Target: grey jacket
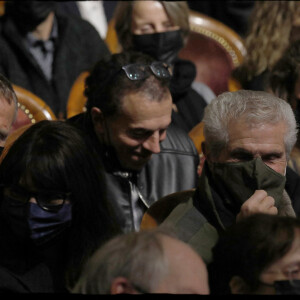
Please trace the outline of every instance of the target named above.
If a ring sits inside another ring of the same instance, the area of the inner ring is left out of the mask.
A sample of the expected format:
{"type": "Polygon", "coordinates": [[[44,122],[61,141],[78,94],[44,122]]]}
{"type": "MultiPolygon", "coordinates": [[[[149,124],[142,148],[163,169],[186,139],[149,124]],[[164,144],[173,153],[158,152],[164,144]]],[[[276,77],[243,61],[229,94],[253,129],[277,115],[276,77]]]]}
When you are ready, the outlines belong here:
{"type": "Polygon", "coordinates": [[[199,157],[196,149],[192,141],[187,134],[181,129],[173,125],[169,126],[166,139],[161,144],[161,152],[158,154],[153,154],[150,160],[140,172],[126,172],[122,171],[114,155],[105,149],[99,142],[90,123],[85,118],[86,114],[80,114],[68,120],[80,128],[89,135],[96,150],[99,154],[103,162],[106,181],[106,193],[107,197],[114,209],[117,220],[124,232],[134,231],[139,230],[139,226],[144,212],[157,200],[169,194],[179,191],[196,188],[198,179],[197,170],[199,162],[199,157]]]}

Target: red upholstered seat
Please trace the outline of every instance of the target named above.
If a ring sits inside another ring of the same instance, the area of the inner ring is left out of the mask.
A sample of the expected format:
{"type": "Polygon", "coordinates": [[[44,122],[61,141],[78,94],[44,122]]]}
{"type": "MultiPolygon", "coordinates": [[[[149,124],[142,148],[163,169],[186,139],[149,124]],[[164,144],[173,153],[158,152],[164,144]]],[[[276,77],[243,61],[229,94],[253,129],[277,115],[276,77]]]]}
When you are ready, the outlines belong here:
{"type": "Polygon", "coordinates": [[[232,70],[241,64],[246,53],[246,51],[243,40],[239,35],[226,25],[212,18],[200,13],[191,10],[190,15],[190,23],[191,31],[189,39],[186,46],[181,51],[179,54],[180,58],[191,60],[196,64],[197,72],[196,81],[204,82],[218,95],[222,92],[238,88],[229,83],[232,70]]]}
{"type": "Polygon", "coordinates": [[[48,105],[41,99],[34,94],[27,90],[17,85],[13,84],[13,87],[18,99],[18,111],[17,118],[13,126],[11,132],[23,126],[28,124],[32,124],[42,120],[55,120],[56,117],[48,105]]]}

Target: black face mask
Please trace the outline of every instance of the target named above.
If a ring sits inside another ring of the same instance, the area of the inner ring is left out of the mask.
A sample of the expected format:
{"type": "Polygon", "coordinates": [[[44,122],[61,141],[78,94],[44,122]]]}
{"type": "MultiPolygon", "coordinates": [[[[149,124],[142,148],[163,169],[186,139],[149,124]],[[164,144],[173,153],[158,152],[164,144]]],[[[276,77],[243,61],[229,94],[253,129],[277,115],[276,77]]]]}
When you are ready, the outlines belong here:
{"type": "Polygon", "coordinates": [[[297,99],[296,110],[294,112],[297,124],[298,129],[300,126],[300,99],[297,99]]]}
{"type": "Polygon", "coordinates": [[[169,64],[173,64],[174,60],[176,59],[179,52],[183,47],[183,41],[181,33],[181,30],[176,30],[174,31],[170,31],[159,33],[139,35],[133,35],[133,46],[136,51],[143,52],[151,56],[157,60],[165,62],[169,64]]]}
{"type": "Polygon", "coordinates": [[[24,33],[29,32],[35,29],[40,23],[46,19],[50,12],[54,10],[55,6],[55,2],[47,1],[22,1],[22,3],[16,1],[7,1],[5,8],[6,14],[10,16],[18,27],[20,31],[24,33]]]}
{"type": "Polygon", "coordinates": [[[276,291],[276,294],[281,295],[300,295],[300,280],[283,280],[281,281],[275,281],[274,283],[274,287],[276,291]]]}

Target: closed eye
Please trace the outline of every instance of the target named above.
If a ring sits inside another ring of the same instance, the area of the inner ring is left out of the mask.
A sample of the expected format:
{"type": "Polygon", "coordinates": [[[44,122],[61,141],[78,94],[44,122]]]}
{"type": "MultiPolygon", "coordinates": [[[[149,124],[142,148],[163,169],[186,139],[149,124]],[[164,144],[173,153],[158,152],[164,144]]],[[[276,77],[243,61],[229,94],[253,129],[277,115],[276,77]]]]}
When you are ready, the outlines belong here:
{"type": "Polygon", "coordinates": [[[254,159],[254,155],[250,152],[244,149],[240,148],[236,149],[234,149],[234,150],[230,152],[230,158],[234,160],[241,161],[249,161],[254,159]]]}
{"type": "Polygon", "coordinates": [[[262,160],[265,162],[270,162],[275,161],[282,158],[283,154],[284,153],[269,153],[271,154],[263,155],[262,156],[262,160]]]}

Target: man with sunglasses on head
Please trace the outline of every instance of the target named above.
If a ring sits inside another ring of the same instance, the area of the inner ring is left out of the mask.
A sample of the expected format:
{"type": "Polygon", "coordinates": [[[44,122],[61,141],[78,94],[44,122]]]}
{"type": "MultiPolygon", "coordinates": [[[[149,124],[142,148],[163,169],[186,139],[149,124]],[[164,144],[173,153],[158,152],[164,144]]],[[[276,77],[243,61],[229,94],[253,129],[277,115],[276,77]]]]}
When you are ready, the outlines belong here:
{"type": "Polygon", "coordinates": [[[167,65],[161,62],[154,61],[150,56],[136,52],[123,52],[111,56],[98,62],[93,69],[86,81],[87,111],[68,120],[83,129],[91,138],[104,164],[106,183],[106,196],[112,204],[124,232],[135,231],[139,230],[143,214],[150,205],[163,196],[174,192],[195,188],[197,179],[197,168],[199,161],[197,151],[193,143],[185,132],[171,124],[172,98],[169,88],[169,82],[172,75],[167,65]]]}

